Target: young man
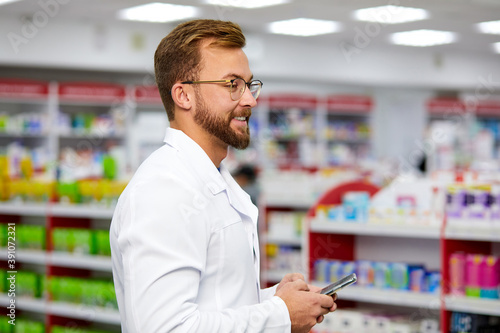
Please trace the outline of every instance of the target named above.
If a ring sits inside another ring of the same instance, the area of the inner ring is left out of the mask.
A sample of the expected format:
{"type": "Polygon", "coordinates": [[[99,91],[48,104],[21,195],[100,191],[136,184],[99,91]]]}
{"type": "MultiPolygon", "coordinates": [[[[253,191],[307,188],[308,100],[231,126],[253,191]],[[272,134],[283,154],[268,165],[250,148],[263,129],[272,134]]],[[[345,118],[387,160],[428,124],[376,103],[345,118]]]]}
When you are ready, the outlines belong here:
{"type": "Polygon", "coordinates": [[[307,285],[301,274],[289,274],[275,287],[261,290],[259,282],[259,251],[257,229],[257,209],[248,196],[237,184],[221,162],[226,156],[228,147],[247,148],[250,139],[248,121],[262,85],[260,81],[253,80],[247,58],[242,50],[245,44],[245,39],[239,27],[233,23],[213,20],[196,20],[181,24],[159,43],[155,56],[155,70],[158,87],[170,122],[165,138],[165,145],[153,153],[139,168],[120,198],[111,225],[110,236],[115,287],[124,332],[307,332],[328,313],[336,309],[334,298],[317,293],[319,288],[307,285]]]}

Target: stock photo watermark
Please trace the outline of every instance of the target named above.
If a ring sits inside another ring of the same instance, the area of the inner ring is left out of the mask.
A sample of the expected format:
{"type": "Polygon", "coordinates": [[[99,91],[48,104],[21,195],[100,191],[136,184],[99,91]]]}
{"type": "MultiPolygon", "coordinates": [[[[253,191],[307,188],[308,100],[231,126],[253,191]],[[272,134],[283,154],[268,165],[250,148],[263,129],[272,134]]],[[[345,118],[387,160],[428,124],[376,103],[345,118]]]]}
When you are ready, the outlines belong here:
{"type": "Polygon", "coordinates": [[[27,44],[37,36],[41,30],[45,28],[49,24],[50,20],[58,15],[62,6],[67,4],[72,0],[39,0],[37,3],[40,9],[29,17],[24,17],[20,20],[24,21],[19,31],[17,32],[10,31],[7,35],[7,37],[13,50],[17,55],[20,51],[20,47],[27,44]]]}
{"type": "Polygon", "coordinates": [[[15,326],[16,316],[16,277],[17,273],[16,266],[16,223],[7,223],[7,263],[8,267],[7,276],[7,295],[9,299],[9,304],[7,307],[8,312],[7,316],[11,319],[7,322],[11,325],[15,326]]]}
{"type": "Polygon", "coordinates": [[[359,54],[371,44],[374,39],[378,38],[381,34],[383,27],[388,25],[393,20],[391,19],[402,14],[405,9],[404,7],[400,7],[401,3],[398,1],[389,1],[384,8],[382,8],[372,14],[372,20],[365,23],[363,27],[357,26],[353,28],[354,36],[351,41],[343,41],[338,44],[340,50],[348,63],[352,62],[354,56],[359,54]]]}

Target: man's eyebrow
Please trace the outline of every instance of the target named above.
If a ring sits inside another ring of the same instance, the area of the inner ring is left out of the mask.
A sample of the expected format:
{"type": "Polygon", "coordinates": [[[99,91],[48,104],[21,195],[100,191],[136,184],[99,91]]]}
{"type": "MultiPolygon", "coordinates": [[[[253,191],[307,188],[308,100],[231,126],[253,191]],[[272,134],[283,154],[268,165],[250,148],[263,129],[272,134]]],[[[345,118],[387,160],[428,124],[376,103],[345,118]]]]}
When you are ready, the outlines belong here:
{"type": "MultiPolygon", "coordinates": [[[[230,73],[225,75],[224,74],[223,79],[234,78],[240,78],[244,79],[241,75],[233,73],[230,73]]],[[[252,74],[250,78],[247,82],[248,82],[252,81],[254,77],[253,74],[252,74]]]]}

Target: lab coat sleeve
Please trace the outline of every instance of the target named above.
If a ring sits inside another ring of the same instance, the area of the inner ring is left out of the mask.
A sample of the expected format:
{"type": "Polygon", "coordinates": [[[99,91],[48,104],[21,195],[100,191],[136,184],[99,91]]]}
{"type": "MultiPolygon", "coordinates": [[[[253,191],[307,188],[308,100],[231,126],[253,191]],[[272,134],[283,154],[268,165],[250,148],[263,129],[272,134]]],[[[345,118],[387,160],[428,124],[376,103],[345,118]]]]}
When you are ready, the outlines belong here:
{"type": "Polygon", "coordinates": [[[286,332],[290,332],[290,320],[286,304],[278,297],[272,297],[258,304],[219,311],[204,312],[199,310],[196,301],[200,279],[206,259],[206,251],[210,237],[208,218],[198,211],[194,193],[181,181],[174,178],[163,177],[152,181],[139,183],[129,189],[117,217],[122,223],[117,235],[119,249],[123,267],[124,301],[125,321],[122,325],[123,332],[286,332]]]}
{"type": "Polygon", "coordinates": [[[276,291],[278,285],[277,284],[273,286],[268,288],[262,289],[260,291],[260,297],[261,301],[264,301],[270,299],[275,295],[276,291]]]}

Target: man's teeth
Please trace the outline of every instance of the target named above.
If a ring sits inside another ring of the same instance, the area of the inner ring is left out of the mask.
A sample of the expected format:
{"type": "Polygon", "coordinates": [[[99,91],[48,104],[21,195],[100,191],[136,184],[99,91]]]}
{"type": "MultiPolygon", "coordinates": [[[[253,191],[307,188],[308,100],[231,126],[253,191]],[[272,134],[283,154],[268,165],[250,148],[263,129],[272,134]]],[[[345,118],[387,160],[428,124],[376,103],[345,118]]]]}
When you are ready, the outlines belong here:
{"type": "Polygon", "coordinates": [[[246,121],[246,117],[235,117],[234,119],[241,121],[246,121]]]}

